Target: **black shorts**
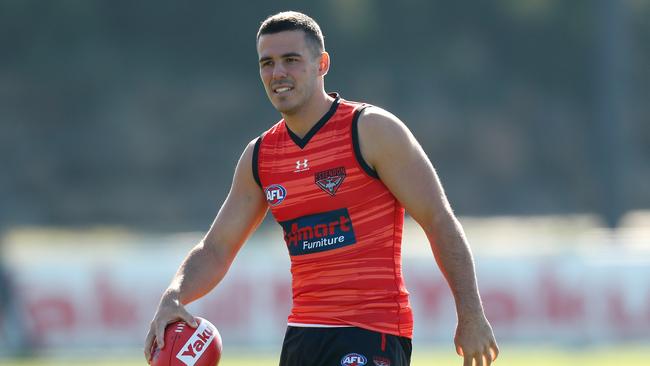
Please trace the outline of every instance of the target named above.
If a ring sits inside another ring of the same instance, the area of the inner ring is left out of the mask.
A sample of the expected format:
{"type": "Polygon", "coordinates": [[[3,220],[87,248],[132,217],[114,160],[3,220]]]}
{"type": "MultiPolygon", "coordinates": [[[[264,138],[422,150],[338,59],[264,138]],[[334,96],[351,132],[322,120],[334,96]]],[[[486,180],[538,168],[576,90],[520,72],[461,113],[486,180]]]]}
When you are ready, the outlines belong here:
{"type": "Polygon", "coordinates": [[[410,339],[353,327],[318,328],[312,327],[298,327],[288,326],[285,336],[280,359],[280,366],[409,366],[410,362],[412,347],[410,339]]]}

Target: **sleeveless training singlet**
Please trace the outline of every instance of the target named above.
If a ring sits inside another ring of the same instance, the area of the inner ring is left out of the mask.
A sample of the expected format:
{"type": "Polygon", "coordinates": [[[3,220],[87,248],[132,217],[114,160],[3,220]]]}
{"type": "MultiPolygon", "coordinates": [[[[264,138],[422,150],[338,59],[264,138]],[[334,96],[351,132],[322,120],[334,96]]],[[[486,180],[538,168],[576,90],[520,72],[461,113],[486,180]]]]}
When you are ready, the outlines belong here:
{"type": "Polygon", "coordinates": [[[291,258],[293,305],[288,324],[332,326],[354,326],[379,332],[411,338],[413,326],[412,314],[401,270],[401,242],[404,210],[396,199],[362,158],[358,142],[357,123],[359,115],[365,105],[344,100],[333,94],[335,100],[326,115],[302,138],[295,135],[282,120],[267,131],[256,141],[253,157],[253,173],[256,181],[263,189],[274,218],[283,227],[285,241],[291,258]]]}

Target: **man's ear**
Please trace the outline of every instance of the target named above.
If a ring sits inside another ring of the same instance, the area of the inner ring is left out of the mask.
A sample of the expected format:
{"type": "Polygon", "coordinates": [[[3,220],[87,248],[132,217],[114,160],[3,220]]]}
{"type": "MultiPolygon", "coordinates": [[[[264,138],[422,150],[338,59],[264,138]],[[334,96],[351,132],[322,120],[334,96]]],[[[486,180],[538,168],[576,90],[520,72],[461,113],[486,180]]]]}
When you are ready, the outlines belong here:
{"type": "Polygon", "coordinates": [[[319,65],[319,72],[320,76],[324,76],[328,73],[330,65],[330,58],[329,54],[325,51],[323,51],[320,56],[319,65]]]}

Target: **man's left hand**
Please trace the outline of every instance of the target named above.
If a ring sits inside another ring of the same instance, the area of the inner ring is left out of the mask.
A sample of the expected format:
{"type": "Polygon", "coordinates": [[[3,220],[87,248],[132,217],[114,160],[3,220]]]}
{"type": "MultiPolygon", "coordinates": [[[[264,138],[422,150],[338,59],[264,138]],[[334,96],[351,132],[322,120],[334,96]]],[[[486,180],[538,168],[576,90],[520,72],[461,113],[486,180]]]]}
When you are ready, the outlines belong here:
{"type": "Polygon", "coordinates": [[[498,357],[499,349],[497,344],[491,326],[484,315],[473,319],[459,319],[454,340],[457,353],[464,358],[463,366],[489,366],[498,357]]]}

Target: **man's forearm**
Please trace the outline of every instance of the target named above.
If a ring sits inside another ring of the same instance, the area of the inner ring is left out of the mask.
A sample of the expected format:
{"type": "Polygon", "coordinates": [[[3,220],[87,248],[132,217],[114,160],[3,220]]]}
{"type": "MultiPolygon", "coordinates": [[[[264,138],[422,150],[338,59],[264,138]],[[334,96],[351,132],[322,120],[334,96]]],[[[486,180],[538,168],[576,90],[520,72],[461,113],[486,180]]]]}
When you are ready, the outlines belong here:
{"type": "Polygon", "coordinates": [[[228,260],[225,256],[213,248],[206,245],[205,241],[200,241],[189,253],[179,268],[168,288],[163,296],[172,298],[177,300],[184,305],[189,303],[205,295],[209,292],[221,281],[228,269],[232,260],[228,260]]]}
{"type": "Polygon", "coordinates": [[[459,318],[470,317],[478,315],[483,316],[483,310],[479,295],[472,255],[461,225],[455,217],[451,216],[445,218],[435,225],[435,229],[427,230],[427,236],[429,240],[436,260],[453,293],[459,318]]]}

